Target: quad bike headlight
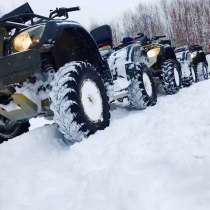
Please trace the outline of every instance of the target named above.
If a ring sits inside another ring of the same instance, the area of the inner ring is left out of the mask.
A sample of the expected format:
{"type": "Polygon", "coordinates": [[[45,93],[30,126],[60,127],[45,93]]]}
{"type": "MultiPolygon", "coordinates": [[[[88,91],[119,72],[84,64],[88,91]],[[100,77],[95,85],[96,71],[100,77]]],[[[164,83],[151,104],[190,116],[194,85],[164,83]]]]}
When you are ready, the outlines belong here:
{"type": "Polygon", "coordinates": [[[15,37],[13,41],[13,47],[16,52],[21,52],[25,51],[34,47],[38,44],[39,44],[41,38],[43,34],[45,27],[44,25],[40,25],[29,29],[22,32],[15,37]]]}
{"type": "Polygon", "coordinates": [[[192,60],[193,59],[197,56],[197,52],[192,52],[191,55],[192,60]]]}
{"type": "Polygon", "coordinates": [[[27,33],[29,32],[24,32],[20,34],[14,39],[13,44],[15,50],[19,52],[25,51],[29,49],[32,44],[32,41],[29,34],[27,33]]]}
{"type": "Polygon", "coordinates": [[[158,56],[160,52],[160,48],[156,48],[149,50],[147,53],[147,54],[149,58],[156,57],[158,56]]]}

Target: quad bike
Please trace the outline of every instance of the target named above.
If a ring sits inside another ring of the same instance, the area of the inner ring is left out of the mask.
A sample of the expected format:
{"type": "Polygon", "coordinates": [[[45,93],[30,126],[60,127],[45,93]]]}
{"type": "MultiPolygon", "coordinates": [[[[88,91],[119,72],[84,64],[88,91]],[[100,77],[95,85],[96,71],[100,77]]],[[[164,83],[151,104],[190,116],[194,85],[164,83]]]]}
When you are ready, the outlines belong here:
{"type": "Polygon", "coordinates": [[[192,45],[188,47],[191,54],[191,59],[192,59],[191,63],[193,70],[194,68],[195,74],[195,81],[198,82],[202,80],[207,80],[209,78],[208,65],[208,64],[205,53],[204,52],[202,46],[196,45],[192,45]]]}
{"type": "Polygon", "coordinates": [[[85,137],[107,127],[110,121],[110,109],[108,95],[104,83],[108,80],[109,72],[105,63],[99,53],[97,45],[91,35],[79,24],[75,22],[66,20],[69,12],[80,10],[79,7],[69,8],[61,8],[51,11],[50,16],[46,17],[34,14],[28,3],[26,3],[0,19],[0,122],[0,143],[28,131],[30,125],[29,119],[39,116],[43,116],[51,119],[53,118],[59,129],[64,135],[64,141],[69,144],[80,141],[85,137]]]}
{"type": "Polygon", "coordinates": [[[152,70],[152,73],[155,80],[162,88],[166,94],[170,94],[169,95],[177,93],[180,89],[182,84],[182,73],[180,65],[176,58],[175,54],[174,49],[171,45],[171,44],[170,40],[160,40],[166,36],[156,36],[151,39],[147,38],[144,34],[137,34],[139,36],[135,37],[135,42],[137,42],[142,45],[145,49],[149,58],[149,65],[152,70]]]}
{"type": "Polygon", "coordinates": [[[191,55],[187,47],[180,47],[175,49],[175,52],[177,59],[179,62],[181,66],[183,78],[182,76],[182,83],[184,87],[188,87],[192,85],[196,80],[195,75],[195,69],[191,67],[191,55]]]}
{"type": "Polygon", "coordinates": [[[157,96],[151,70],[148,66],[148,60],[147,55],[143,47],[136,43],[130,44],[125,44],[119,48],[113,48],[112,33],[111,26],[105,25],[95,29],[91,33],[99,47],[101,52],[105,51],[103,50],[104,46],[109,46],[106,55],[104,59],[108,66],[109,66],[112,79],[112,84],[108,86],[111,90],[111,103],[116,101],[123,102],[123,98],[127,98],[130,106],[135,109],[144,109],[148,107],[156,104],[157,100],[157,96]]]}
{"type": "Polygon", "coordinates": [[[198,82],[202,80],[207,80],[209,77],[208,67],[208,63],[204,52],[203,51],[202,47],[198,45],[190,45],[192,46],[187,46],[179,48],[176,49],[176,54],[177,58],[183,67],[184,68],[189,71],[192,78],[192,82],[198,82]]]}

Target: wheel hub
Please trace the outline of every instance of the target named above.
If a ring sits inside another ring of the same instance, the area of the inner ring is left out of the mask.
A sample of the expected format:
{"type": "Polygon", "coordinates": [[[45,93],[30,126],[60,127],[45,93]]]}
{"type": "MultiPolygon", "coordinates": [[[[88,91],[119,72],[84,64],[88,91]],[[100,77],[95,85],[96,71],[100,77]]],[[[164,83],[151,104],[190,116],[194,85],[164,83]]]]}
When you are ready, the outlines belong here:
{"type": "Polygon", "coordinates": [[[149,97],[151,97],[153,93],[152,83],[150,78],[147,73],[143,73],[143,81],[145,89],[149,97]]]}
{"type": "Polygon", "coordinates": [[[180,78],[177,68],[174,68],[174,77],[177,88],[178,87],[180,86],[180,78]]]}
{"type": "Polygon", "coordinates": [[[193,82],[196,82],[196,78],[195,71],[193,68],[192,70],[191,73],[192,71],[192,76],[193,82]]]}
{"type": "Polygon", "coordinates": [[[103,105],[102,97],[101,96],[100,91],[95,82],[89,79],[85,79],[87,80],[84,80],[81,86],[81,91],[80,89],[81,97],[81,102],[85,113],[89,120],[95,123],[101,121],[102,121],[103,105]]]}

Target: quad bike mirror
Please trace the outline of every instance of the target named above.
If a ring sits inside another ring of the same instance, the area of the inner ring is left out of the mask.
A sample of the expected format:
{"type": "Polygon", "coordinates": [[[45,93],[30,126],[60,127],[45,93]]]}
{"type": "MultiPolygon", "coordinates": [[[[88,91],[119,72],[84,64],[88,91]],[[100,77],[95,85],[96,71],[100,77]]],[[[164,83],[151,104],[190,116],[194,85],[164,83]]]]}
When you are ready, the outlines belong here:
{"type": "Polygon", "coordinates": [[[108,25],[104,25],[102,26],[101,26],[95,29],[90,32],[93,37],[95,40],[99,48],[107,45],[113,47],[113,41],[112,30],[110,26],[108,25]]]}

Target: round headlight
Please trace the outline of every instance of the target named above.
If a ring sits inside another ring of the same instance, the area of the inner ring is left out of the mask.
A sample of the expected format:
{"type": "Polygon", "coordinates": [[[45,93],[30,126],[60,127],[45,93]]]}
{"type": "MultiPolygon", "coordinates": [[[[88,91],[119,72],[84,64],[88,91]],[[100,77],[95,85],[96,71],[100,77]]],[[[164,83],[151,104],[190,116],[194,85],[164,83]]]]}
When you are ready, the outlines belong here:
{"type": "Polygon", "coordinates": [[[13,42],[13,46],[16,51],[19,52],[25,51],[29,49],[32,44],[32,41],[30,36],[28,32],[23,32],[21,33],[17,36],[15,38],[13,42]]]}
{"type": "Polygon", "coordinates": [[[156,48],[149,50],[147,53],[147,54],[149,58],[156,57],[158,56],[160,52],[160,48],[156,48]]]}
{"type": "Polygon", "coordinates": [[[192,60],[193,59],[197,56],[197,52],[192,52],[191,55],[192,60]]]}
{"type": "Polygon", "coordinates": [[[22,32],[15,37],[13,41],[13,47],[16,52],[20,52],[25,51],[32,48],[36,46],[40,43],[40,40],[44,32],[45,28],[45,26],[43,25],[40,25],[33,27],[26,30],[22,32]]]}

